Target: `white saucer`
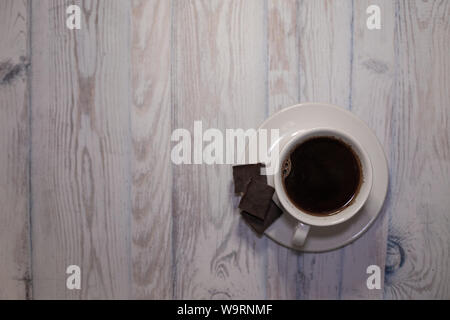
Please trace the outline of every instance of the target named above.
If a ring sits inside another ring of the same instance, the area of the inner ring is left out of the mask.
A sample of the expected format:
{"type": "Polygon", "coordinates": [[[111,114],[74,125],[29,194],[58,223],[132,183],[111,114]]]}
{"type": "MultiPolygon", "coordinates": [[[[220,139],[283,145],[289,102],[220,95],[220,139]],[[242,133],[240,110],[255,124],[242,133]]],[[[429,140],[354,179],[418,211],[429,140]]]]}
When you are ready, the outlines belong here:
{"type": "MultiPolygon", "coordinates": [[[[373,182],[372,189],[367,201],[363,207],[352,219],[339,225],[326,227],[316,227],[312,226],[305,243],[302,247],[294,247],[291,241],[297,221],[286,212],[266,230],[265,234],[274,241],[286,247],[305,252],[322,252],[336,249],[346,245],[355,240],[365,232],[375,220],[384,202],[388,185],[388,169],[385,154],[376,136],[365,123],[350,112],[342,108],[331,105],[319,103],[305,103],[286,108],[268,118],[258,129],[279,129],[280,139],[273,143],[279,143],[280,151],[292,133],[297,131],[319,127],[334,127],[356,137],[368,154],[371,160],[373,168],[373,182]]],[[[274,186],[273,176],[267,176],[269,185],[274,186]]],[[[279,201],[274,194],[274,200],[279,206],[279,201]]],[[[272,149],[274,144],[267,146],[272,149]]]]}

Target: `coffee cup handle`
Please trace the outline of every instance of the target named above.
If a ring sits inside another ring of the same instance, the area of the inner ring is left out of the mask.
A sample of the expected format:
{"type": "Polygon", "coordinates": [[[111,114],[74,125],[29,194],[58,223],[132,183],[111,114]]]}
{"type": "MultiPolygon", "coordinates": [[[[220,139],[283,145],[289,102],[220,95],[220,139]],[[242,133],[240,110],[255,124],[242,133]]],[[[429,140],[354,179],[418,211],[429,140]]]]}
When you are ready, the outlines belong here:
{"type": "Polygon", "coordinates": [[[309,225],[304,224],[300,222],[298,222],[295,228],[295,231],[292,240],[293,245],[299,247],[303,246],[304,242],[305,243],[310,227],[309,225]]]}

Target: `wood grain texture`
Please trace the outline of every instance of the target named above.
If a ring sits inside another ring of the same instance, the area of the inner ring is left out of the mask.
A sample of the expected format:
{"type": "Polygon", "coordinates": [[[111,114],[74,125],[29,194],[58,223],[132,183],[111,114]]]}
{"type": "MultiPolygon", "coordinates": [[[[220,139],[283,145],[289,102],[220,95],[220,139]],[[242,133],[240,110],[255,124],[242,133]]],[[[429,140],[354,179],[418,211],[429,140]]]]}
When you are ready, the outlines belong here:
{"type": "Polygon", "coordinates": [[[32,46],[33,55],[32,60],[32,166],[31,173],[33,206],[32,210],[33,274],[34,299],[123,298],[129,297],[131,277],[130,258],[130,188],[128,155],[130,151],[129,102],[129,62],[130,6],[126,0],[74,2],[82,8],[82,30],[70,30],[65,27],[66,6],[73,1],[55,1],[32,2],[32,21],[33,25],[32,46]],[[81,290],[66,290],[66,267],[73,264],[80,266],[82,274],[81,290]]]}
{"type": "Polygon", "coordinates": [[[396,86],[391,137],[392,191],[388,247],[386,267],[386,282],[385,299],[450,299],[450,219],[448,190],[450,190],[450,106],[450,54],[450,1],[399,1],[397,9],[397,20],[395,38],[397,45],[396,86]]]}
{"type": "MultiPolygon", "coordinates": [[[[195,119],[202,121],[204,131],[209,128],[255,128],[264,120],[266,100],[265,79],[266,46],[264,27],[264,1],[174,1],[174,25],[173,80],[173,128],[186,128],[192,132],[195,119]]],[[[223,298],[265,298],[265,277],[264,266],[266,240],[257,238],[240,217],[236,208],[238,199],[233,194],[231,165],[180,165],[174,167],[173,182],[174,241],[175,277],[174,298],[223,298]]]]}
{"type": "MultiPolygon", "coordinates": [[[[395,4],[392,0],[380,1],[365,0],[361,1],[354,1],[354,23],[353,38],[351,103],[350,110],[368,124],[380,141],[388,158],[390,146],[395,77],[395,42],[394,38],[395,18],[395,4]],[[368,16],[365,10],[371,5],[378,5],[381,10],[382,26],[381,30],[368,30],[366,23],[368,16]]],[[[343,269],[341,283],[341,299],[381,299],[383,295],[383,288],[370,290],[367,288],[366,281],[369,276],[366,272],[368,265],[378,265],[382,271],[385,265],[388,225],[388,213],[390,209],[390,196],[388,195],[385,204],[374,224],[361,238],[343,249],[343,269]]],[[[384,282],[383,272],[381,284],[384,282]]]]}
{"type": "Polygon", "coordinates": [[[450,299],[450,199],[450,106],[450,1],[330,0],[211,0],[74,0],[0,0],[0,237],[0,299],[94,299],[132,298],[143,299],[259,299],[380,299],[450,299]],[[240,218],[237,207],[239,198],[234,195],[230,165],[173,165],[170,158],[172,130],[183,127],[193,133],[194,121],[201,120],[204,128],[257,128],[266,117],[285,107],[307,101],[335,103],[352,111],[372,127],[387,153],[390,171],[390,190],[380,218],[359,240],[341,250],[320,254],[302,254],[282,247],[265,238],[258,238],[240,218]],[[366,290],[366,266],[374,264],[385,270],[383,290],[366,290]],[[66,290],[66,268],[73,263],[82,269],[82,290],[66,290]],[[66,29],[66,7],[77,3],[82,9],[82,30],[66,29]],[[373,3],[381,7],[382,30],[366,29],[366,8],[373,3]]]}
{"type": "Polygon", "coordinates": [[[133,274],[132,293],[134,298],[166,299],[172,297],[173,291],[172,262],[172,218],[172,175],[170,155],[171,115],[171,8],[171,1],[147,0],[132,1],[132,42],[131,46],[132,60],[132,107],[131,122],[133,151],[131,160],[132,170],[132,261],[133,274]]]}
{"type": "MultiPolygon", "coordinates": [[[[353,1],[316,1],[301,1],[299,9],[299,35],[300,47],[299,51],[300,71],[300,101],[327,102],[349,108],[351,96],[352,50],[353,45],[351,35],[353,31],[353,1]]],[[[299,259],[298,269],[300,273],[300,279],[297,290],[299,299],[337,299],[341,297],[343,287],[342,285],[344,257],[343,249],[330,252],[318,254],[302,254],[299,259]]]]}
{"type": "Polygon", "coordinates": [[[29,222],[29,109],[28,104],[29,98],[28,83],[27,79],[29,63],[28,40],[28,13],[26,1],[5,0],[0,2],[0,37],[1,41],[0,54],[0,197],[0,299],[20,299],[31,298],[31,285],[29,222]]]}
{"type": "MultiPolygon", "coordinates": [[[[269,105],[271,113],[300,101],[333,101],[350,109],[364,119],[383,139],[388,139],[394,77],[394,45],[393,41],[394,13],[392,2],[382,2],[383,18],[383,29],[372,32],[366,28],[366,8],[370,5],[367,1],[349,2],[340,2],[270,1],[268,10],[269,94],[269,105]],[[377,70],[383,67],[390,70],[377,70]]],[[[375,264],[383,268],[386,250],[387,226],[386,214],[382,214],[382,218],[357,242],[345,248],[331,253],[302,255],[283,248],[273,243],[269,243],[268,276],[268,296],[274,298],[347,298],[351,299],[364,298],[380,298],[383,292],[379,290],[369,291],[366,286],[367,266],[375,264]]]]}
{"type": "MultiPolygon", "coordinates": [[[[299,46],[300,40],[298,31],[299,23],[299,2],[295,0],[284,1],[270,0],[268,4],[267,16],[268,40],[268,106],[270,115],[288,106],[296,104],[300,101],[299,46]]],[[[267,245],[267,299],[296,299],[298,284],[301,280],[297,262],[299,253],[281,246],[270,240],[267,245]]]]}

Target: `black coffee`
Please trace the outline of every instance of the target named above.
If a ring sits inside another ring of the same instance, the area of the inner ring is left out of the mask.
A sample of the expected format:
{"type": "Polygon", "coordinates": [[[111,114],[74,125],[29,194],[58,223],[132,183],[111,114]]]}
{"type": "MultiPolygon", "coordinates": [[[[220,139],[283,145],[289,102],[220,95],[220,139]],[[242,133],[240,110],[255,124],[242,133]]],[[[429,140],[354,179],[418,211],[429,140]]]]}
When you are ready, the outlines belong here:
{"type": "Polygon", "coordinates": [[[361,165],[358,157],[349,145],[336,138],[330,137],[315,137],[309,139],[297,146],[283,163],[283,179],[285,191],[292,202],[300,209],[314,215],[331,215],[340,211],[350,204],[355,195],[358,193],[362,178],[361,165]]]}

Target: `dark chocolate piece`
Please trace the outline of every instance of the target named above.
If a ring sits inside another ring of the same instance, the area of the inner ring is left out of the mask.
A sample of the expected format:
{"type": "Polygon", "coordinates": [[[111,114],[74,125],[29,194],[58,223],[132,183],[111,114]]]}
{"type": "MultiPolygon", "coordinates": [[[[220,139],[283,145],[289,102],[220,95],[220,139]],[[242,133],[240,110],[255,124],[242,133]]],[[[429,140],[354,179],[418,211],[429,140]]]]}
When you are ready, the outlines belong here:
{"type": "Polygon", "coordinates": [[[277,219],[282,215],[282,210],[274,203],[276,202],[271,201],[269,209],[266,214],[266,216],[264,220],[259,219],[248,213],[244,211],[240,212],[246,222],[257,234],[262,235],[269,226],[277,219]]]}
{"type": "Polygon", "coordinates": [[[261,182],[267,184],[267,180],[266,176],[260,174],[260,168],[265,165],[258,163],[256,164],[250,164],[233,166],[233,176],[235,189],[235,193],[241,193],[245,192],[247,185],[252,178],[261,182]]]}
{"type": "Polygon", "coordinates": [[[283,213],[283,212],[277,205],[274,201],[271,201],[271,203],[268,211],[266,214],[265,220],[264,221],[266,228],[266,229],[280,217],[283,213]]]}
{"type": "Polygon", "coordinates": [[[275,189],[265,183],[259,181],[252,178],[248,184],[245,192],[241,199],[239,204],[239,208],[254,216],[259,219],[264,220],[269,208],[275,189]]]}
{"type": "Polygon", "coordinates": [[[241,211],[241,214],[244,220],[258,235],[262,235],[264,233],[265,227],[264,229],[265,222],[262,220],[258,218],[257,218],[250,214],[244,211],[241,211]]]}

